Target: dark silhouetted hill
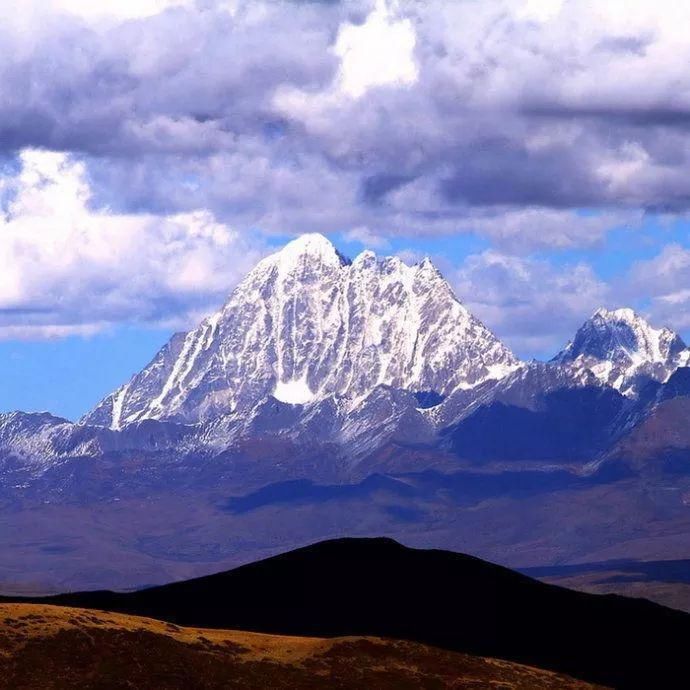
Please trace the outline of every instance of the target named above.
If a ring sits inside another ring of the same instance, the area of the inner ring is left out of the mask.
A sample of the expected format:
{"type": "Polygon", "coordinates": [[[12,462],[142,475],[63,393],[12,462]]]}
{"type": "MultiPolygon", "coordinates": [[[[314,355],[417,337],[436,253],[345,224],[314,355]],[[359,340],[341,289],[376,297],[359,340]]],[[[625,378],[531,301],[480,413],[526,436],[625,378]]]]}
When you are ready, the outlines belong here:
{"type": "Polygon", "coordinates": [[[445,551],[409,549],[390,539],[346,539],[323,542],[220,574],[130,593],[95,592],[68,594],[43,599],[45,603],[100,609],[156,618],[181,625],[312,636],[374,635],[420,642],[442,648],[515,661],[568,674],[589,681],[622,688],[673,688],[686,671],[686,651],[690,635],[690,616],[643,600],[592,595],[543,584],[517,573],[468,556],[445,551]]]}

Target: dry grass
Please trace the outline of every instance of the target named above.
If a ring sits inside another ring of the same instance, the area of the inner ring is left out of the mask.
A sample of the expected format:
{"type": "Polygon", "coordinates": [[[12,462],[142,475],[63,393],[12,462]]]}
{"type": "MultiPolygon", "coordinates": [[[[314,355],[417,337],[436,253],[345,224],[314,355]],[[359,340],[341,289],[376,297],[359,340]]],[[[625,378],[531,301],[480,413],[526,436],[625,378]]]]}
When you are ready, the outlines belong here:
{"type": "Polygon", "coordinates": [[[448,652],[418,644],[374,638],[348,638],[326,639],[268,635],[234,631],[185,628],[155,620],[112,613],[39,605],[11,604],[0,606],[0,688],[49,690],[61,688],[100,689],[130,688],[140,690],[235,688],[374,688],[402,690],[416,688],[490,688],[497,690],[583,689],[596,687],[555,674],[507,662],[448,652]]]}

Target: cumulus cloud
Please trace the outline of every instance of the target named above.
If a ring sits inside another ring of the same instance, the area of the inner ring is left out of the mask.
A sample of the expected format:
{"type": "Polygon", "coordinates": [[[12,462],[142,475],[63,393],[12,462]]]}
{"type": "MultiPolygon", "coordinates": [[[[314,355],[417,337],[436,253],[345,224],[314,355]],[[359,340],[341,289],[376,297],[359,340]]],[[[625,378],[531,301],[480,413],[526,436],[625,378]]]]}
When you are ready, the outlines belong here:
{"type": "Polygon", "coordinates": [[[626,272],[609,282],[603,281],[587,263],[555,263],[549,259],[513,255],[490,250],[468,256],[456,270],[446,266],[447,274],[462,301],[521,355],[548,358],[557,352],[573,335],[576,329],[599,307],[617,308],[630,305],[647,317],[653,325],[669,327],[681,333],[690,329],[690,249],[677,243],[667,245],[652,258],[635,262],[626,272]]]}
{"type": "Polygon", "coordinates": [[[357,242],[368,248],[379,249],[389,249],[390,243],[385,237],[378,234],[365,226],[359,226],[346,231],[343,235],[344,239],[349,242],[357,242]]]}
{"type": "Polygon", "coordinates": [[[610,230],[614,228],[634,228],[642,222],[642,214],[636,211],[587,214],[575,211],[552,209],[528,208],[507,211],[503,213],[490,215],[479,215],[467,221],[466,228],[492,239],[493,244],[505,250],[521,253],[544,249],[570,249],[580,247],[590,247],[598,245],[603,241],[610,230]]]}
{"type": "Polygon", "coordinates": [[[610,288],[596,276],[591,267],[583,263],[556,267],[543,260],[502,254],[492,250],[469,256],[453,277],[457,294],[470,310],[501,336],[519,355],[549,357],[556,354],[573,335],[575,331],[594,310],[610,300],[610,288]]]}
{"type": "Polygon", "coordinates": [[[91,209],[91,193],[84,165],[62,153],[27,150],[20,156],[20,165],[14,176],[4,177],[4,213],[0,221],[0,337],[58,336],[73,333],[88,334],[115,322],[137,321],[185,326],[223,299],[229,288],[260,257],[260,246],[214,219],[206,210],[168,216],[111,214],[107,209],[91,209]]]}
{"type": "MultiPolygon", "coordinates": [[[[29,2],[34,18],[18,31],[13,19],[0,30],[4,48],[0,63],[0,141],[8,153],[25,146],[67,150],[122,168],[122,179],[145,167],[149,184],[157,190],[155,210],[184,211],[200,203],[231,223],[253,225],[267,220],[259,200],[254,215],[242,204],[238,213],[214,191],[227,177],[218,160],[246,157],[245,174],[279,186],[287,168],[295,186],[312,188],[311,204],[305,206],[301,193],[284,199],[268,220],[284,232],[315,217],[333,216],[336,231],[358,226],[390,226],[394,233],[461,232],[476,215],[505,215],[510,224],[522,210],[599,209],[604,220],[612,210],[675,210],[687,208],[690,197],[688,124],[690,111],[687,65],[690,52],[683,30],[690,18],[690,8],[681,3],[618,2],[594,3],[535,0],[489,0],[479,3],[432,0],[422,3],[358,0],[348,3],[149,0],[143,3],[83,3],[79,0],[57,0],[52,3],[29,2]],[[176,192],[192,166],[199,186],[193,202],[176,192]],[[334,194],[318,195],[321,179],[333,180],[334,194]],[[93,22],[89,8],[99,6],[111,19],[93,22]]],[[[582,221],[582,232],[570,231],[567,245],[591,242],[593,221],[582,221]]],[[[111,193],[123,208],[142,200],[126,186],[111,193]]],[[[564,239],[555,232],[556,248],[564,239]]]]}
{"type": "Polygon", "coordinates": [[[55,11],[71,14],[84,18],[102,20],[143,18],[156,15],[170,7],[192,5],[191,0],[99,0],[95,3],[91,0],[42,0],[55,11]]]}
{"type": "Polygon", "coordinates": [[[648,300],[648,309],[655,321],[680,331],[690,329],[690,250],[674,242],[664,247],[659,254],[650,259],[636,262],[625,277],[625,290],[628,296],[636,296],[648,300]]]}
{"type": "MultiPolygon", "coordinates": [[[[252,233],[335,232],[383,248],[393,237],[473,233],[485,239],[492,251],[469,258],[460,271],[458,283],[470,292],[470,278],[486,288],[487,296],[473,303],[490,324],[519,341],[549,348],[548,335],[519,326],[533,317],[518,304],[503,304],[511,315],[501,322],[497,287],[501,283],[550,325],[549,309],[561,308],[568,328],[578,311],[567,292],[583,281],[579,318],[607,297],[606,286],[584,265],[554,267],[543,254],[601,246],[612,228],[636,228],[648,213],[685,213],[690,208],[690,85],[689,4],[659,0],[610,0],[600,3],[552,0],[290,2],[286,0],[159,0],[87,2],[80,0],[28,0],[11,6],[0,29],[0,200],[9,210],[0,240],[7,257],[36,255],[45,264],[44,277],[31,276],[24,258],[1,280],[6,327],[22,327],[13,309],[25,309],[22,322],[69,329],[123,318],[180,319],[221,291],[198,277],[206,269],[228,288],[236,273],[220,266],[230,257],[255,255],[252,233]],[[166,266],[152,271],[151,283],[123,272],[96,246],[104,237],[145,274],[144,265],[166,266]],[[48,175],[48,153],[39,166],[51,182],[34,188],[26,179],[36,148],[62,152],[48,175]],[[39,204],[57,204],[61,230],[26,230],[28,250],[21,244],[17,226],[49,227],[39,204]],[[84,280],[101,298],[84,302],[66,276],[81,261],[84,280]],[[50,269],[46,245],[82,240],[50,269]],[[520,277],[526,272],[555,291],[554,304],[520,277]],[[44,296],[52,284],[66,293],[60,307],[44,296]],[[186,275],[199,294],[169,282],[186,275]],[[192,267],[178,268],[188,250],[192,267]]],[[[648,284],[656,305],[681,304],[683,289],[659,291],[638,267],[630,279],[648,284]]]]}
{"type": "Polygon", "coordinates": [[[335,54],[340,58],[337,86],[340,91],[353,98],[360,98],[371,88],[390,84],[403,85],[413,84],[418,79],[418,69],[414,57],[416,38],[414,27],[409,19],[395,19],[386,0],[377,0],[375,8],[362,24],[347,23],[340,28],[334,50],[335,54]]]}

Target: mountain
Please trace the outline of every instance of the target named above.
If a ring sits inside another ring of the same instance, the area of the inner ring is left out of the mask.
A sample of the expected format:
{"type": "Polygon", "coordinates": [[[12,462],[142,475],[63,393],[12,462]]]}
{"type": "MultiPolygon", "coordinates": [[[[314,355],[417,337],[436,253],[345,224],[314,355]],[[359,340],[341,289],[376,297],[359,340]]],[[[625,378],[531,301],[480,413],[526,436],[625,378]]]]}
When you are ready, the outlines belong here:
{"type": "Polygon", "coordinates": [[[247,412],[269,396],[291,405],[307,405],[333,396],[344,400],[344,405],[355,405],[379,386],[444,396],[459,388],[471,388],[486,380],[501,378],[517,366],[515,355],[457,301],[450,287],[428,259],[410,268],[394,256],[379,260],[372,252],[364,252],[351,262],[343,257],[324,236],[304,235],[259,263],[235,289],[226,305],[191,332],[174,336],[143,371],[99,404],[82,422],[118,429],[131,422],[152,418],[190,423],[207,421],[227,413],[247,412]]]}
{"type": "Polygon", "coordinates": [[[590,371],[604,384],[612,387],[626,395],[634,395],[649,381],[665,382],[678,367],[690,365],[690,351],[679,335],[667,328],[655,329],[631,309],[624,308],[611,311],[601,308],[578,329],[573,340],[553,359],[555,363],[568,365],[577,369],[590,371]]]}
{"type": "Polygon", "coordinates": [[[511,571],[471,557],[445,551],[408,549],[389,539],[345,539],[316,544],[220,574],[131,593],[93,592],[68,594],[44,599],[40,603],[111,611],[157,618],[175,624],[308,636],[370,635],[408,640],[450,650],[505,659],[565,673],[584,680],[620,688],[674,687],[686,675],[685,642],[690,634],[690,616],[642,600],[584,594],[541,583],[511,571]]]}
{"type": "MultiPolygon", "coordinates": [[[[0,420],[0,454],[39,473],[57,459],[142,451],[196,460],[235,452],[249,441],[282,445],[281,455],[325,454],[333,461],[312,466],[310,480],[364,479],[362,467],[373,467],[369,457],[388,445],[437,447],[469,462],[595,462],[652,412],[648,392],[639,397],[647,383],[664,383],[690,356],[682,340],[669,329],[655,329],[631,310],[598,311],[577,332],[572,342],[550,363],[521,362],[457,300],[447,282],[428,259],[411,267],[394,257],[379,259],[368,250],[350,262],[324,236],[313,234],[300,237],[260,262],[235,289],[226,304],[190,333],[175,335],[142,371],[100,403],[75,426],[56,418],[16,414],[0,420]]],[[[274,466],[252,470],[253,482],[301,478],[302,462],[284,475],[272,476],[274,466]]]]}
{"type": "Polygon", "coordinates": [[[619,559],[614,561],[548,566],[522,569],[523,574],[563,587],[599,594],[617,593],[629,597],[649,597],[650,591],[654,591],[654,600],[664,606],[688,611],[688,593],[690,589],[690,559],[665,560],[657,561],[651,560],[619,559]]]}
{"type": "Polygon", "coordinates": [[[296,688],[358,690],[364,687],[388,690],[416,687],[444,689],[463,687],[498,687],[513,690],[594,690],[599,687],[558,674],[510,662],[447,651],[411,642],[365,637],[327,638],[300,638],[233,631],[185,628],[146,618],[90,610],[28,604],[0,604],[0,650],[3,660],[1,690],[76,688],[84,690],[118,690],[125,687],[140,690],[173,690],[230,688],[292,690],[296,688]]]}
{"type": "Polygon", "coordinates": [[[0,588],[18,590],[28,581],[35,590],[141,586],[207,573],[321,539],[342,535],[386,534],[413,544],[459,548],[518,567],[635,558],[654,560],[683,558],[688,533],[690,384],[684,343],[669,330],[653,328],[630,310],[600,311],[580,329],[570,345],[552,362],[521,362],[457,300],[447,282],[427,259],[414,266],[365,252],[350,262],[320,235],[306,235],[265,259],[237,286],[225,306],[190,333],[175,335],[148,366],[76,424],[43,412],[0,414],[0,550],[9,555],[0,565],[0,588]]]}

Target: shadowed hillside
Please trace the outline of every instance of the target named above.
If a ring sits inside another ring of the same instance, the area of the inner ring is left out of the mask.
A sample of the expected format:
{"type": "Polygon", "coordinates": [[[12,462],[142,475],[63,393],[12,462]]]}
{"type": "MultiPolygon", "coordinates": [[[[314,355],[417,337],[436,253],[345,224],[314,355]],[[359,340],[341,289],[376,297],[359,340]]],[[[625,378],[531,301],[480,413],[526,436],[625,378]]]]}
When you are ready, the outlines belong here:
{"type": "Polygon", "coordinates": [[[408,549],[389,539],[346,539],[325,542],[212,576],[132,593],[95,592],[46,598],[46,603],[111,610],[163,619],[176,624],[312,636],[372,635],[411,640],[465,653],[502,658],[556,671],[590,681],[618,687],[658,687],[671,683],[685,671],[685,645],[690,636],[690,616],[642,600],[584,594],[540,583],[515,572],[457,553],[408,549]]]}

